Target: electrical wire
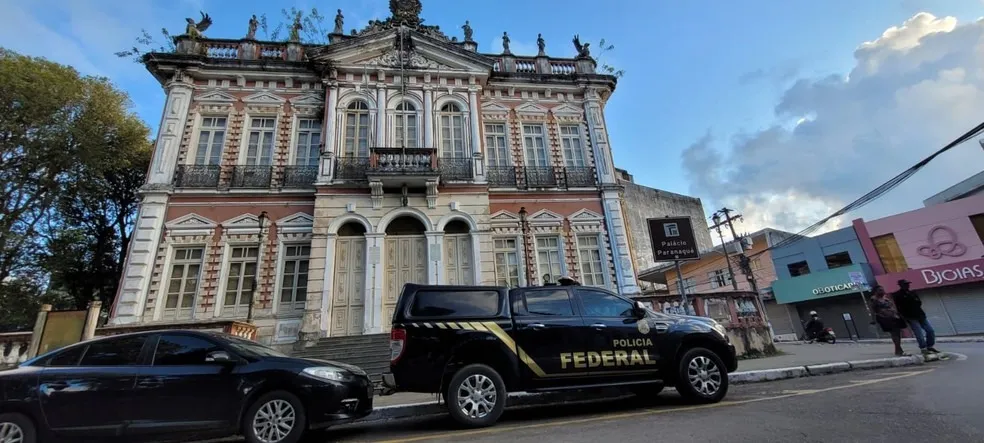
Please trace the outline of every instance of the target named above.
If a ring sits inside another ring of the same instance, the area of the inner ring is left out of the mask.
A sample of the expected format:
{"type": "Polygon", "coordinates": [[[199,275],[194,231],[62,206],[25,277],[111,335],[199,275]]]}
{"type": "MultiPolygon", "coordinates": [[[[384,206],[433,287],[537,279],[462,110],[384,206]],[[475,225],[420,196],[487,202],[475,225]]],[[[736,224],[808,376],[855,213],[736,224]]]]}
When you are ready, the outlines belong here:
{"type": "Polygon", "coordinates": [[[948,144],[891,179],[830,215],[811,225],[794,235],[749,256],[750,259],[776,248],[785,247],[801,240],[823,227],[826,223],[835,218],[862,207],[875,200],[904,182],[940,155],[984,132],[984,123],[981,123],[948,144]]]}

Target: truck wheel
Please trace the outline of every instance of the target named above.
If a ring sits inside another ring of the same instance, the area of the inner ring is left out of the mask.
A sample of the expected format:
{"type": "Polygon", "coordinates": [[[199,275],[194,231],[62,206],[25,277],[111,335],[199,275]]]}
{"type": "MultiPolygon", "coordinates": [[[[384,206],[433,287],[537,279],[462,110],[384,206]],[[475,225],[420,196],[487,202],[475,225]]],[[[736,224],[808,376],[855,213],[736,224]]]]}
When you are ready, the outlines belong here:
{"type": "Polygon", "coordinates": [[[726,368],[722,360],[713,352],[705,348],[696,347],[685,351],[678,363],[677,390],[684,399],[698,403],[716,403],[722,400],[728,391],[728,376],[726,368]]]}
{"type": "Polygon", "coordinates": [[[507,397],[505,385],[500,375],[491,367],[481,364],[472,364],[458,370],[452,378],[445,395],[449,412],[453,419],[466,427],[475,428],[491,426],[499,419],[504,410],[507,397]]]}

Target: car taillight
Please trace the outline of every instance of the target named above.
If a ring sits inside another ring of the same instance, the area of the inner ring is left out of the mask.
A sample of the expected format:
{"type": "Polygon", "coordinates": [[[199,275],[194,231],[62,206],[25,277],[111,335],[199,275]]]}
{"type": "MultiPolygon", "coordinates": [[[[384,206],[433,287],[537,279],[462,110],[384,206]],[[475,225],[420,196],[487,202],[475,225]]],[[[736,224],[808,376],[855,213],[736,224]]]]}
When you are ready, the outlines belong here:
{"type": "Polygon", "coordinates": [[[406,339],[406,330],[395,328],[391,330],[391,341],[390,345],[391,351],[391,364],[398,361],[405,349],[406,339]]]}

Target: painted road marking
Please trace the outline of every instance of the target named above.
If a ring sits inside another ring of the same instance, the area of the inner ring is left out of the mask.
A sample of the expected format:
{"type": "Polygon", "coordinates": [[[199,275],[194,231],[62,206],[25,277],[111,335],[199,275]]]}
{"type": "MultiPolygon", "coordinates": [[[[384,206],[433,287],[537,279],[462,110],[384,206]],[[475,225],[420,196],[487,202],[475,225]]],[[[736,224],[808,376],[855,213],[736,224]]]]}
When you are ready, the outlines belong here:
{"type": "Polygon", "coordinates": [[[711,409],[787,398],[845,389],[895,380],[928,373],[937,369],[933,368],[921,371],[901,372],[896,375],[882,378],[849,383],[851,384],[811,390],[790,391],[776,396],[734,401],[723,401],[713,404],[680,407],[661,409],[645,409],[640,411],[628,412],[574,419],[522,425],[503,426],[460,432],[447,432],[414,437],[375,441],[375,443],[398,443],[413,442],[444,438],[458,438],[477,435],[499,434],[514,431],[572,425],[637,417],[643,416],[664,414],[674,412],[683,412],[706,409],[711,409]]]}

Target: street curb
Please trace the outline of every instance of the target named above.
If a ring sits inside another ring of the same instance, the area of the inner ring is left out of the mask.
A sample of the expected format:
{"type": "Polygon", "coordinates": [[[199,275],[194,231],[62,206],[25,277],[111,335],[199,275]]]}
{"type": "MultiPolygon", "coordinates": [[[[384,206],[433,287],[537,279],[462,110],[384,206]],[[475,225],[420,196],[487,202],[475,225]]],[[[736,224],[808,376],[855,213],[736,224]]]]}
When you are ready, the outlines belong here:
{"type": "MultiPolygon", "coordinates": [[[[741,384],[758,383],[813,376],[820,376],[851,371],[900,367],[924,364],[924,359],[920,356],[910,356],[839,362],[771,369],[736,372],[729,374],[729,382],[733,384],[741,384]]],[[[615,400],[632,395],[616,388],[611,388],[602,390],[531,393],[522,392],[510,394],[506,408],[517,408],[533,406],[544,406],[561,403],[578,403],[615,400]]],[[[362,423],[446,414],[446,406],[435,401],[421,403],[376,407],[370,415],[355,422],[362,423]]]]}
{"type": "Polygon", "coordinates": [[[924,359],[920,356],[910,356],[906,357],[897,357],[818,364],[784,368],[737,372],[729,374],[729,382],[735,384],[757,383],[810,376],[818,376],[860,370],[890,368],[924,364],[924,359]]]}
{"type": "MultiPolygon", "coordinates": [[[[972,337],[936,337],[936,343],[984,343],[984,336],[974,336],[972,337]]],[[[847,340],[841,339],[838,343],[847,344],[892,344],[891,339],[875,339],[847,340]]],[[[796,341],[778,341],[774,344],[789,345],[802,345],[813,344],[806,341],[798,340],[796,341]]],[[[914,343],[917,341],[913,338],[903,338],[902,343],[914,343]]]]}
{"type": "MultiPolygon", "coordinates": [[[[532,406],[544,406],[557,403],[579,403],[584,402],[614,400],[632,395],[622,390],[613,388],[584,391],[565,391],[534,393],[521,392],[510,394],[507,403],[507,408],[518,408],[532,406]]],[[[447,413],[446,406],[435,401],[411,404],[376,407],[370,415],[357,421],[361,423],[417,417],[431,415],[438,415],[447,413]]]]}

